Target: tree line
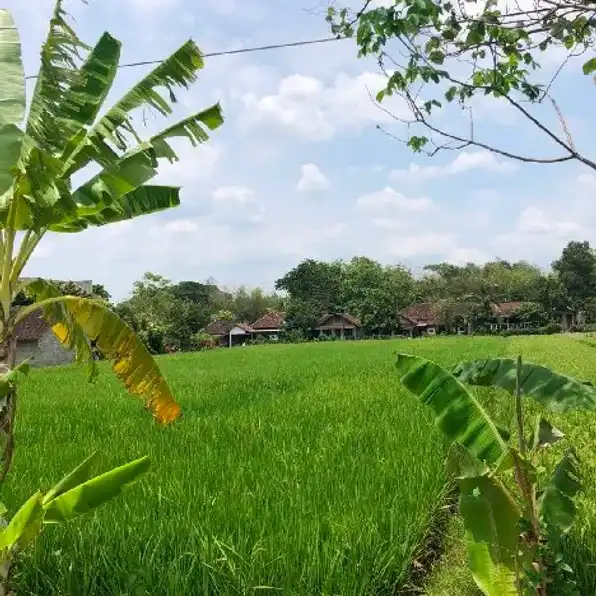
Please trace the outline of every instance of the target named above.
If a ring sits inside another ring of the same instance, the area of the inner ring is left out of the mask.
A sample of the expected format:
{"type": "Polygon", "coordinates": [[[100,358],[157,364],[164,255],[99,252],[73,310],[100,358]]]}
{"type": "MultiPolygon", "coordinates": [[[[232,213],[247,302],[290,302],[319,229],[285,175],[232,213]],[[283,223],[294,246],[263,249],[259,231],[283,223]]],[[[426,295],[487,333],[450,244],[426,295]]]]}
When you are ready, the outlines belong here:
{"type": "MultiPolygon", "coordinates": [[[[443,263],[425,265],[420,276],[401,265],[384,265],[367,257],[359,256],[347,261],[338,260],[329,262],[306,259],[276,281],[274,293],[258,288],[241,287],[231,292],[220,288],[214,280],[173,282],[158,274],[148,273],[134,283],[131,295],[125,300],[112,306],[155,354],[172,350],[193,350],[203,329],[212,321],[224,319],[251,324],[270,311],[285,310],[287,328],[293,332],[292,337],[307,336],[323,313],[346,312],[358,318],[369,335],[383,336],[399,332],[401,323],[400,313],[412,304],[432,301],[447,323],[464,318],[479,328],[490,316],[490,304],[514,301],[528,303],[523,316],[535,325],[544,325],[560,320],[559,312],[571,309],[583,312],[586,323],[596,324],[596,253],[589,242],[569,242],[548,272],[523,260],[514,262],[498,259],[480,265],[471,263],[461,266],[443,263]]],[[[90,296],[110,303],[111,299],[104,287],[96,284],[90,296]]],[[[72,281],[61,284],[62,293],[85,295],[72,281]]],[[[20,295],[16,302],[26,304],[27,297],[20,295]]]]}

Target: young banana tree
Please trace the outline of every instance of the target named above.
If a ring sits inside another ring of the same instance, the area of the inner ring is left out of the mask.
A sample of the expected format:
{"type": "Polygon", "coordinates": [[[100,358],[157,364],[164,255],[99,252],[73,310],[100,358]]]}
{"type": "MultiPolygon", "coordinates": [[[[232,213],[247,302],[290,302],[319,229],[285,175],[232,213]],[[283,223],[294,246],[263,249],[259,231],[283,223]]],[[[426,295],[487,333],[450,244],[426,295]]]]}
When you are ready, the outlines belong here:
{"type": "Polygon", "coordinates": [[[5,440],[0,482],[7,475],[12,459],[16,405],[16,386],[10,375],[16,364],[15,326],[37,308],[42,310],[58,339],[95,373],[92,346],[103,354],[131,393],[140,396],[159,422],[169,423],[179,415],[180,409],[147,349],[140,343],[130,328],[100,301],[63,295],[51,282],[39,279],[22,281],[22,273],[40,241],[48,234],[74,233],[152,213],[179,205],[179,188],[147,184],[157,173],[159,159],[176,160],[176,155],[169,142],[172,137],[185,137],[194,145],[208,140],[208,131],[218,128],[224,121],[218,104],[192,115],[143,140],[133,121],[133,112],[139,108],[152,110],[165,117],[171,113],[176,89],[189,87],[203,66],[201,51],[189,40],[155,68],[108,110],[103,105],[116,75],[120,57],[121,43],[105,32],[93,48],[84,44],[70,26],[61,0],[56,1],[48,35],[41,52],[41,64],[28,111],[19,35],[9,11],[0,9],[0,73],[4,82],[0,90],[0,342],[6,347],[2,373],[11,380],[0,398],[0,428],[5,440]],[[24,290],[36,303],[17,310],[11,305],[15,296],[24,290]],[[81,178],[87,165],[100,171],[76,187],[72,180],[77,173],[81,178]]]}
{"type": "Polygon", "coordinates": [[[574,409],[596,409],[596,388],[590,384],[555,372],[540,365],[508,359],[491,359],[461,363],[450,373],[431,361],[407,354],[398,354],[397,368],[402,384],[434,410],[435,422],[449,440],[460,445],[457,481],[460,493],[460,513],[464,523],[470,570],[477,585],[486,596],[578,594],[563,558],[561,540],[571,527],[575,514],[574,498],[581,488],[578,457],[572,448],[566,451],[550,477],[545,482],[539,478],[537,463],[542,450],[563,438],[563,434],[541,417],[537,418],[528,437],[521,398],[531,397],[552,411],[562,412],[574,409]],[[462,382],[480,386],[501,388],[514,394],[516,402],[517,448],[510,444],[511,430],[494,422],[462,382]]]}

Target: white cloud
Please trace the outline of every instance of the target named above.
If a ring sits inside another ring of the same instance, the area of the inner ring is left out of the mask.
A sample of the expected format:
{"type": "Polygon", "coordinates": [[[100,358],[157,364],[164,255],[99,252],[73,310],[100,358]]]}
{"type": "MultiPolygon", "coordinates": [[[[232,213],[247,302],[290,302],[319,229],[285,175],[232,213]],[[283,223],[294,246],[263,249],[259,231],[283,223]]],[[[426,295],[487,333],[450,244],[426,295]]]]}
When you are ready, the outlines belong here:
{"type": "Polygon", "coordinates": [[[191,220],[185,219],[181,219],[168,222],[165,227],[166,231],[177,233],[188,233],[195,232],[199,229],[197,223],[191,220]]]}
{"type": "Polygon", "coordinates": [[[213,191],[212,196],[214,201],[220,203],[248,203],[254,201],[254,191],[248,187],[242,186],[224,186],[213,191]]]}
{"type": "Polygon", "coordinates": [[[596,188],[596,176],[592,174],[582,174],[578,176],[576,180],[579,184],[584,185],[591,187],[596,188]]]}
{"type": "Polygon", "coordinates": [[[257,225],[263,223],[265,216],[265,208],[255,200],[255,191],[245,186],[224,186],[213,191],[212,196],[214,207],[212,218],[216,222],[234,226],[257,225]]]}
{"type": "Polygon", "coordinates": [[[570,235],[581,231],[581,226],[576,222],[568,220],[548,213],[542,209],[535,207],[528,207],[521,212],[517,226],[517,232],[521,234],[528,235],[540,234],[553,235],[557,237],[566,237],[570,235]]]}
{"type": "Polygon", "coordinates": [[[211,142],[194,147],[187,143],[172,143],[179,159],[172,164],[164,160],[159,164],[159,173],[151,183],[160,184],[186,186],[191,186],[200,181],[204,181],[212,176],[220,160],[222,152],[219,146],[211,142]]]}
{"type": "MultiPolygon", "coordinates": [[[[243,118],[244,126],[249,128],[255,126],[271,126],[288,131],[305,140],[314,141],[328,140],[341,131],[359,131],[371,123],[392,122],[392,117],[379,108],[373,99],[377,92],[385,86],[386,78],[382,75],[371,72],[365,72],[353,77],[343,73],[339,74],[331,85],[325,85],[320,79],[299,74],[289,76],[281,80],[276,93],[260,96],[254,93],[245,94],[242,98],[245,108],[243,118]]],[[[405,115],[406,108],[399,98],[388,98],[384,103],[384,107],[398,115],[405,115]]]]}
{"type": "Polygon", "coordinates": [[[415,198],[410,198],[396,191],[390,187],[385,187],[383,190],[363,195],[357,199],[356,208],[362,210],[381,210],[386,209],[409,212],[429,211],[433,204],[431,200],[425,197],[415,198]]]}
{"type": "Polygon", "coordinates": [[[300,169],[301,175],[297,185],[297,190],[301,192],[313,192],[322,191],[330,189],[331,185],[329,180],[321,171],[317,165],[312,163],[302,164],[300,169]]]}
{"type": "Polygon", "coordinates": [[[419,235],[402,236],[389,239],[388,245],[389,251],[393,256],[406,259],[419,256],[432,255],[440,255],[441,260],[455,264],[464,264],[468,262],[485,262],[489,259],[484,252],[474,248],[463,247],[459,245],[459,235],[450,233],[423,233],[419,235]]]}
{"type": "Polygon", "coordinates": [[[485,150],[469,152],[464,151],[458,154],[456,158],[451,162],[445,165],[438,165],[422,166],[417,164],[411,163],[407,169],[397,170],[393,170],[389,173],[389,177],[396,181],[412,181],[419,182],[425,180],[438,178],[466,173],[475,170],[481,170],[505,173],[517,170],[517,165],[510,161],[500,159],[494,154],[485,150]]]}
{"type": "Polygon", "coordinates": [[[373,218],[371,221],[372,225],[377,227],[388,230],[403,230],[408,227],[408,223],[402,220],[394,219],[386,217],[381,217],[377,218],[373,218]]]}

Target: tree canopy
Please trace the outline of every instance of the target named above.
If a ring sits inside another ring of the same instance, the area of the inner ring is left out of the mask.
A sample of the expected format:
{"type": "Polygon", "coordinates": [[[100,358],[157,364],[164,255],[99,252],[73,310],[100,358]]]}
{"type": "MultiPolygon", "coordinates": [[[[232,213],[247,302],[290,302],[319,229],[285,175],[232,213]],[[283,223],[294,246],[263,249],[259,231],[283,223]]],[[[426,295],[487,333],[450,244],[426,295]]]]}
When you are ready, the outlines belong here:
{"type": "Polygon", "coordinates": [[[406,125],[403,137],[391,134],[416,151],[433,155],[444,149],[460,149],[474,145],[523,162],[556,163],[576,160],[596,170],[596,163],[578,149],[554,92],[555,80],[563,70],[574,68],[585,76],[593,77],[596,70],[596,58],[593,53],[596,25],[591,3],[557,0],[538,0],[529,4],[505,3],[492,0],[477,2],[456,2],[436,0],[397,0],[382,2],[363,0],[355,10],[331,5],[327,17],[334,34],[355,38],[359,56],[373,56],[387,77],[385,87],[375,96],[381,108],[394,117],[395,122],[406,125]],[[504,103],[520,115],[543,136],[547,150],[543,153],[523,153],[514,147],[497,145],[478,135],[474,125],[473,107],[480,97],[488,97],[504,103]],[[435,119],[436,111],[456,106],[465,112],[466,119],[435,119]],[[385,100],[393,96],[410,115],[394,112],[385,100]],[[556,60],[558,68],[540,68],[550,61],[556,60]],[[544,106],[552,109],[551,118],[544,117],[544,106]],[[450,126],[454,120],[463,127],[450,126]]]}

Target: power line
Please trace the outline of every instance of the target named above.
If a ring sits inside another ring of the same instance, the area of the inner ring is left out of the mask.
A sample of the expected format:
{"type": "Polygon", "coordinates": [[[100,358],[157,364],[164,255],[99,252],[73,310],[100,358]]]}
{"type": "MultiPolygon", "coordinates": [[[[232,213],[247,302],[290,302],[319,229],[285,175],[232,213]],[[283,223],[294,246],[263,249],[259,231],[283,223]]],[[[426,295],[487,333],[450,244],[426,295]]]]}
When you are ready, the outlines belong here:
{"type": "MultiPolygon", "coordinates": [[[[320,44],[348,39],[345,37],[336,36],[331,37],[282,43],[254,47],[220,51],[202,54],[203,58],[217,57],[221,56],[248,53],[252,53],[277,49],[305,46],[309,45],[320,44]]],[[[159,64],[164,60],[152,60],[150,61],[143,61],[123,64],[118,66],[119,69],[126,68],[159,64]]],[[[26,80],[36,79],[38,75],[25,76],[26,80]]]]}

